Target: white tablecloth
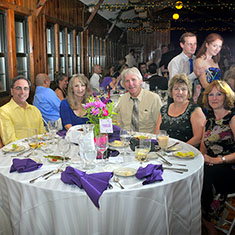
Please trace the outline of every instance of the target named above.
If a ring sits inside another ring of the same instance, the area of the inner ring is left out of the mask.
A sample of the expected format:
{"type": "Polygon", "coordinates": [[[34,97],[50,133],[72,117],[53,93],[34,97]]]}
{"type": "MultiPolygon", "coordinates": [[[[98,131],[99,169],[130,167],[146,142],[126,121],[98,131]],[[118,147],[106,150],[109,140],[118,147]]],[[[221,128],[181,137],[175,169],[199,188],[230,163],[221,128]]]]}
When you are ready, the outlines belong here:
{"type": "MultiPolygon", "coordinates": [[[[157,182],[143,186],[141,181],[133,177],[120,177],[121,183],[126,187],[123,191],[111,178],[110,182],[115,188],[106,190],[99,199],[100,209],[96,208],[84,191],[75,186],[67,185],[62,182],[59,174],[52,177],[48,180],[40,179],[33,184],[29,184],[29,180],[59,166],[48,162],[47,159],[43,159],[44,166],[36,171],[25,173],[8,173],[13,159],[11,154],[4,155],[0,151],[0,194],[2,202],[2,208],[10,220],[14,234],[30,235],[35,234],[54,234],[59,235],[72,234],[113,234],[122,235],[129,234],[133,235],[140,234],[201,234],[201,221],[200,198],[202,188],[203,168],[203,157],[198,150],[184,143],[180,143],[186,151],[191,150],[198,154],[194,159],[180,159],[173,157],[166,158],[175,163],[182,163],[186,164],[189,171],[182,174],[179,174],[172,171],[164,170],[162,182],[157,182]]],[[[132,161],[123,164],[138,169],[139,163],[135,161],[133,154],[132,161]]],[[[152,163],[157,164],[161,163],[160,159],[150,161],[152,163]]],[[[175,141],[171,139],[171,144],[175,141]]]]}

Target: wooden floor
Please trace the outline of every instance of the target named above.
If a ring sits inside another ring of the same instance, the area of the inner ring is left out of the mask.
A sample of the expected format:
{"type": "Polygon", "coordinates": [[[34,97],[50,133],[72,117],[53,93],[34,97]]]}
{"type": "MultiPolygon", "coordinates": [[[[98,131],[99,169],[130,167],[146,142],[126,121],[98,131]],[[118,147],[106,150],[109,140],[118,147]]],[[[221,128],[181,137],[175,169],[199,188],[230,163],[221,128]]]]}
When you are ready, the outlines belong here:
{"type": "MultiPolygon", "coordinates": [[[[234,221],[233,220],[235,217],[235,212],[231,210],[230,211],[229,215],[227,219],[230,221],[234,221]]],[[[206,227],[205,229],[203,225],[202,228],[202,235],[209,235],[207,232],[206,227]]],[[[217,230],[217,235],[225,235],[225,233],[219,230],[217,230]]],[[[230,235],[235,235],[235,227],[234,227],[230,235]]],[[[232,204],[234,207],[235,205],[235,199],[233,199],[232,204]]],[[[228,226],[224,226],[223,228],[228,229],[228,226]]]]}

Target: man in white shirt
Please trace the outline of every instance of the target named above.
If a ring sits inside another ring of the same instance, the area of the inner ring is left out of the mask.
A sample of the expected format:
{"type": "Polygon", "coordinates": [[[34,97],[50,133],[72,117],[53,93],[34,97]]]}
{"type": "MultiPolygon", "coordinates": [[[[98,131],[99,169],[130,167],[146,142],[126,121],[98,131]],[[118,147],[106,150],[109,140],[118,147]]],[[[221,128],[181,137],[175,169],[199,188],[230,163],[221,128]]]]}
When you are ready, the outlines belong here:
{"type": "Polygon", "coordinates": [[[182,52],[178,55],[172,59],[168,65],[169,76],[170,80],[174,75],[179,74],[185,73],[189,78],[192,82],[196,79],[196,76],[193,71],[193,64],[195,57],[194,55],[197,47],[197,39],[196,35],[190,32],[185,32],[180,38],[180,45],[182,49],[182,52]]]}
{"type": "Polygon", "coordinates": [[[102,75],[101,76],[102,71],[102,67],[99,65],[94,65],[94,72],[91,78],[90,79],[90,85],[92,90],[95,91],[99,91],[100,85],[100,79],[102,75]]]}
{"type": "Polygon", "coordinates": [[[136,66],[137,66],[137,63],[135,57],[134,58],[135,50],[133,49],[131,49],[129,53],[129,55],[128,53],[125,57],[126,61],[126,65],[127,64],[129,68],[136,66]]]}

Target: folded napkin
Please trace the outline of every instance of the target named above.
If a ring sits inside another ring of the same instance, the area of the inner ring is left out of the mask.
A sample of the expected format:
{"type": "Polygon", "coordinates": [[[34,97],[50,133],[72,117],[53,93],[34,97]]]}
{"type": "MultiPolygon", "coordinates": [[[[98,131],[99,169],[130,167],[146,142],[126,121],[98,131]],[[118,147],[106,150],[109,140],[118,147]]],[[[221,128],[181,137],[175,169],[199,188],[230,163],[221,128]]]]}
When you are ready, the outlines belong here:
{"type": "Polygon", "coordinates": [[[104,190],[106,190],[109,185],[109,180],[112,178],[113,174],[112,172],[103,172],[99,173],[87,174],[84,172],[74,168],[68,166],[65,171],[61,173],[61,179],[64,183],[69,184],[74,184],[78,186],[80,188],[85,190],[87,194],[90,198],[97,208],[99,208],[99,204],[98,201],[100,197],[104,190]]]}
{"type": "Polygon", "coordinates": [[[15,158],[13,159],[13,163],[10,169],[10,173],[16,171],[19,173],[26,172],[34,171],[35,170],[41,167],[42,165],[42,163],[37,163],[31,159],[29,158],[25,159],[21,159],[15,158]]]}
{"type": "Polygon", "coordinates": [[[115,125],[113,125],[113,133],[110,133],[108,134],[109,138],[109,142],[113,142],[115,140],[120,140],[120,127],[119,127],[115,125]]]}
{"type": "Polygon", "coordinates": [[[163,170],[162,165],[160,165],[148,164],[145,168],[141,167],[137,170],[136,177],[136,178],[141,179],[146,178],[146,179],[143,183],[143,185],[152,183],[156,181],[161,181],[163,180],[162,176],[163,170]]]}
{"type": "Polygon", "coordinates": [[[59,130],[56,134],[62,137],[65,137],[67,132],[67,130],[59,130]]]}

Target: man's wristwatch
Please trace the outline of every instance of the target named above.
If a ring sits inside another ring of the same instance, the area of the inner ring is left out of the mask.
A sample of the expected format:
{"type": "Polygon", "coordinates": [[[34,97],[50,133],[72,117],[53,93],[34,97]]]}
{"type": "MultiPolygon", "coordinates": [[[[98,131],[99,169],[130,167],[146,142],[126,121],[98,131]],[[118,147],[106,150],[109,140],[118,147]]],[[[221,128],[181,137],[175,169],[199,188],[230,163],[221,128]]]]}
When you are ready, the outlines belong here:
{"type": "Polygon", "coordinates": [[[225,156],[223,156],[219,155],[219,156],[222,160],[223,164],[226,163],[226,159],[225,156]]]}

